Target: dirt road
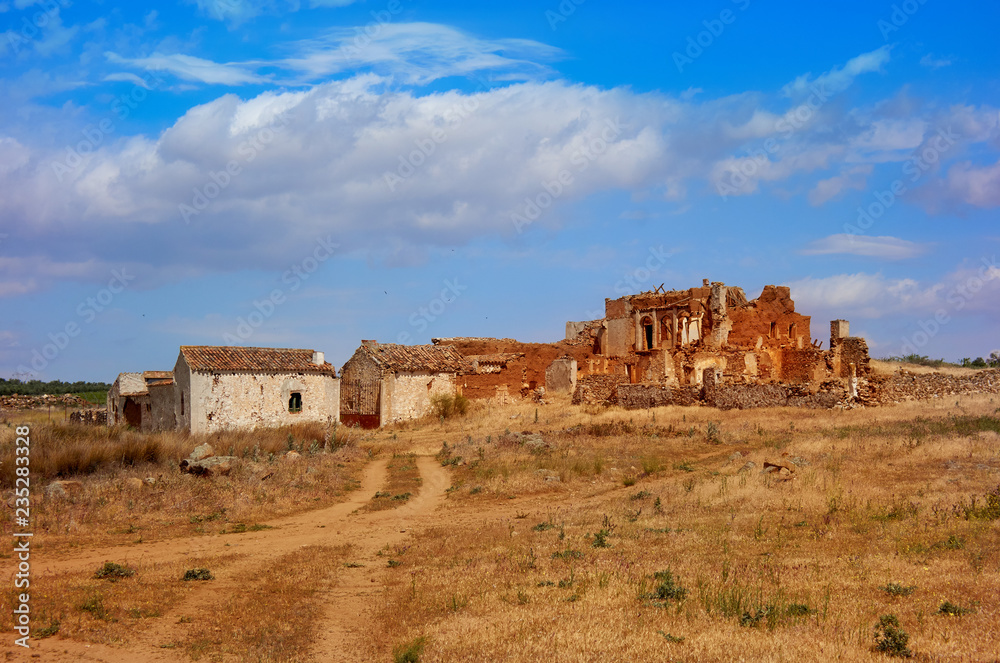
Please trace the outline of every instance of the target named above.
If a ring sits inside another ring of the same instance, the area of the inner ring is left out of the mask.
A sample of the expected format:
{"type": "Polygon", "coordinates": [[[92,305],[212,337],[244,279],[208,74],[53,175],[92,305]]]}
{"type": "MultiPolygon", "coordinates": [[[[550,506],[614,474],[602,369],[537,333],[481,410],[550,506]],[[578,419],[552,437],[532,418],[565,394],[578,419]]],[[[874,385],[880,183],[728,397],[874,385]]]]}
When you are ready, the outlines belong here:
{"type": "Polygon", "coordinates": [[[376,553],[438,522],[450,476],[433,458],[422,456],[416,459],[422,482],[419,494],[397,509],[355,514],[385,482],[387,461],[375,461],[366,468],[359,488],[347,501],[327,508],[269,522],[275,529],[243,534],[238,537],[208,536],[168,540],[140,546],[121,546],[86,550],[43,561],[33,570],[37,578],[52,574],[80,572],[91,573],[109,558],[129,563],[157,564],[197,557],[235,553],[240,556],[210,583],[194,583],[182,600],[159,617],[143,620],[146,627],[123,648],[84,643],[58,637],[32,641],[30,651],[13,645],[14,633],[5,634],[1,647],[7,660],[78,661],[104,661],[111,663],[173,662],[190,660],[180,651],[161,648],[161,643],[183,641],[191,623],[178,623],[178,615],[194,616],[193,622],[240,589],[233,578],[251,568],[307,545],[352,545],[351,560],[364,566],[343,569],[336,584],[323,596],[324,616],[311,652],[315,661],[367,661],[368,607],[374,594],[380,590],[379,576],[384,572],[385,560],[376,553]]]}

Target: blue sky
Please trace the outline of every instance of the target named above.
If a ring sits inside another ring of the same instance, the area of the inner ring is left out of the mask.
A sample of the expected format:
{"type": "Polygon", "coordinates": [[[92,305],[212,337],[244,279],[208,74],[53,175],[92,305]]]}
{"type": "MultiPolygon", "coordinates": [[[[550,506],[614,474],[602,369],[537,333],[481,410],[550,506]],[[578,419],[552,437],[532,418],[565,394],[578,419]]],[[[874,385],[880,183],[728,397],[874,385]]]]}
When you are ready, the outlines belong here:
{"type": "Polygon", "coordinates": [[[812,336],[825,341],[832,318],[847,318],[878,357],[912,352],[955,360],[1000,349],[1000,228],[1000,55],[994,39],[1000,10],[994,3],[890,2],[798,3],[719,0],[711,3],[510,2],[487,11],[472,3],[412,0],[194,0],[123,7],[73,0],[2,0],[0,9],[0,231],[0,377],[112,380],[119,371],[170,369],[182,343],[320,348],[339,367],[363,339],[422,344],[437,336],[495,336],[550,342],[562,337],[565,321],[601,317],[604,299],[655,287],[688,288],[705,278],[743,287],[752,299],[768,283],[790,285],[798,310],[812,317],[812,336]]]}

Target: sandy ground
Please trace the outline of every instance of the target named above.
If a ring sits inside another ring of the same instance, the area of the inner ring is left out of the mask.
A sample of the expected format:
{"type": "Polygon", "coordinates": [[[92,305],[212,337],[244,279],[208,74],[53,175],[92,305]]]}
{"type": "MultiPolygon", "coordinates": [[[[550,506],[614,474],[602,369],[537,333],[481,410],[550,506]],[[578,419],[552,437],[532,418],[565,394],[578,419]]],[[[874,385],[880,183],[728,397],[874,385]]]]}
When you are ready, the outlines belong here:
{"type": "Polygon", "coordinates": [[[355,514],[385,483],[387,460],[372,462],[366,469],[359,489],[351,494],[350,500],[327,508],[268,522],[276,528],[241,535],[237,543],[232,537],[206,536],[168,540],[151,544],[76,550],[40,561],[32,568],[35,576],[69,572],[90,572],[108,559],[119,559],[127,563],[163,563],[192,557],[239,553],[239,557],[216,575],[214,582],[192,583],[185,596],[161,616],[147,620],[150,624],[124,647],[81,642],[56,636],[31,642],[30,650],[12,644],[17,634],[5,632],[0,648],[6,661],[100,661],[108,663],[130,663],[190,661],[182,651],[161,648],[161,644],[185,640],[192,623],[178,623],[178,615],[193,616],[193,622],[240,589],[233,578],[245,570],[308,545],[352,545],[351,561],[364,566],[341,570],[336,584],[323,595],[324,617],[312,649],[312,661],[371,661],[369,608],[375,595],[382,590],[380,578],[385,568],[385,559],[376,554],[387,546],[398,545],[417,532],[440,524],[488,518],[508,518],[534,499],[514,500],[502,507],[453,506],[444,499],[451,481],[448,471],[428,455],[416,457],[422,483],[419,494],[398,509],[355,514]]]}

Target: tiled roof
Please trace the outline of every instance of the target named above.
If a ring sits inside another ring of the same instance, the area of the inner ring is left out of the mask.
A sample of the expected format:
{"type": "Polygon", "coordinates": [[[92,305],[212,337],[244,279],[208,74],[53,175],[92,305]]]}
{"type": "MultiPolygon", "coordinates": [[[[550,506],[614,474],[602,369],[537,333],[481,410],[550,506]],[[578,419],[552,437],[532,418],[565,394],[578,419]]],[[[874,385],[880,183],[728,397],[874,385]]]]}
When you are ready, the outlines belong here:
{"type": "Polygon", "coordinates": [[[143,371],[142,376],[147,386],[154,386],[173,385],[173,375],[172,371],[143,371]]]}
{"type": "Polygon", "coordinates": [[[519,358],[524,357],[524,353],[494,353],[492,354],[467,355],[466,359],[471,362],[477,362],[480,364],[491,364],[504,365],[519,358]]]}
{"type": "Polygon", "coordinates": [[[226,346],[181,346],[180,351],[191,370],[197,372],[216,372],[221,371],[326,373],[335,376],[335,368],[326,361],[321,366],[313,363],[314,351],[309,349],[293,349],[226,346]]]}
{"type": "Polygon", "coordinates": [[[361,349],[374,359],[384,368],[393,371],[424,371],[458,373],[471,370],[471,364],[451,345],[424,345],[410,346],[395,344],[364,344],[361,349]]]}
{"type": "Polygon", "coordinates": [[[141,373],[133,372],[125,372],[120,374],[116,380],[119,395],[139,395],[148,394],[146,384],[141,373]]]}

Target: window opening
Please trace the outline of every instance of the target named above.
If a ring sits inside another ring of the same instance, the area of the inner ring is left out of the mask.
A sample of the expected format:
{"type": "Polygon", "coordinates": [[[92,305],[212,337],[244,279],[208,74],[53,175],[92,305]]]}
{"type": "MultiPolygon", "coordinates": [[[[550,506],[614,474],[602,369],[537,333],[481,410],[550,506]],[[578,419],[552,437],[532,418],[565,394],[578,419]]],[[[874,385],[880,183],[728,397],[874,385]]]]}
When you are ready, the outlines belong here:
{"type": "Polygon", "coordinates": [[[300,392],[292,392],[290,396],[288,407],[290,413],[297,413],[301,412],[302,408],[302,398],[300,392]]]}

